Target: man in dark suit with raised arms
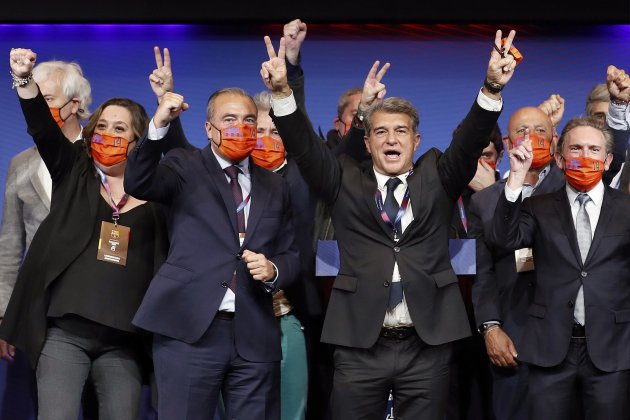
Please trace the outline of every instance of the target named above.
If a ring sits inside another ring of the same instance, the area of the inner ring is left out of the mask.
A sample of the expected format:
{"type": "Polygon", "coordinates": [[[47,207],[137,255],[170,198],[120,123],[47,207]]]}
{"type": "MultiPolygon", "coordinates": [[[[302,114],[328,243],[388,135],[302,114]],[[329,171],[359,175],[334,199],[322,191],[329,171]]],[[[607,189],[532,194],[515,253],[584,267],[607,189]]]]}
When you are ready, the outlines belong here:
{"type": "MultiPolygon", "coordinates": [[[[266,38],[269,60],[262,65],[261,74],[272,95],[273,119],[289,153],[295,158],[305,179],[321,198],[332,205],[332,216],[340,251],[340,270],[334,284],[321,340],[335,345],[335,372],[332,401],[333,417],[339,419],[382,419],[389,391],[393,389],[395,417],[418,419],[442,419],[445,411],[452,342],[470,334],[467,317],[448,252],[448,229],[455,202],[474,175],[478,160],[502,108],[500,91],[511,78],[516,64],[512,56],[499,53],[502,33],[498,31],[494,40],[496,46],[490,58],[484,86],[448,149],[444,153],[432,148],[414,164],[413,155],[419,144],[418,115],[412,104],[401,98],[384,99],[384,86],[380,81],[389,65],[377,72],[380,63],[375,63],[368,76],[362,104],[356,118],[365,125],[365,144],[372,157],[373,166],[363,165],[348,154],[337,159],[310,128],[303,114],[297,107],[287,82],[284,58],[284,40],[281,39],[277,57],[270,40],[266,38]]],[[[508,52],[515,34],[511,31],[505,47],[508,52]]]]}

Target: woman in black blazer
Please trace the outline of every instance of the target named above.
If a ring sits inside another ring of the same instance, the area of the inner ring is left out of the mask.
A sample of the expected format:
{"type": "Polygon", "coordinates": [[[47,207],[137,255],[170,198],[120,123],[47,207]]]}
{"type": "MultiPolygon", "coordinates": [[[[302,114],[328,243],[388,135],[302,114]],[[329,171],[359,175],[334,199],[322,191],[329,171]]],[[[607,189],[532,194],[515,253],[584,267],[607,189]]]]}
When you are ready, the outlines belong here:
{"type": "Polygon", "coordinates": [[[12,49],[10,55],[11,72],[28,128],[51,175],[53,184],[50,213],[37,232],[22,266],[0,330],[0,338],[23,349],[37,372],[39,419],[72,419],[78,416],[82,388],[88,373],[92,375],[99,400],[99,419],[137,419],[142,382],[142,337],[130,322],[154,273],[163,260],[167,246],[159,210],[154,204],[141,201],[124,193],[123,180],[127,154],[148,127],[149,119],[142,105],[125,98],[113,98],[106,101],[94,112],[83,132],[83,140],[73,144],[67,141],[50,113],[46,100],[30,75],[37,55],[28,49],[12,49]]]}

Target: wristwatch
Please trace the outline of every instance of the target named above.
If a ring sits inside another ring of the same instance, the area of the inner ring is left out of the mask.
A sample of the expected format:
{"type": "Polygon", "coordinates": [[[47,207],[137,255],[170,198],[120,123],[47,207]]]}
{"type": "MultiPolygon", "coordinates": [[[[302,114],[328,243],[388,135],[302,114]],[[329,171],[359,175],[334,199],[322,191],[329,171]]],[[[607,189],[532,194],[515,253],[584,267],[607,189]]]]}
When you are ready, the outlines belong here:
{"type": "Polygon", "coordinates": [[[488,82],[487,77],[484,81],[484,87],[492,94],[496,94],[500,92],[501,92],[504,87],[505,86],[495,82],[488,82]]]}
{"type": "Polygon", "coordinates": [[[368,113],[360,109],[358,109],[353,119],[353,124],[355,127],[360,129],[364,129],[365,125],[365,119],[368,113]]]}
{"type": "Polygon", "coordinates": [[[489,330],[495,327],[501,327],[501,324],[497,321],[490,321],[482,324],[478,329],[479,332],[483,335],[489,330]]]}

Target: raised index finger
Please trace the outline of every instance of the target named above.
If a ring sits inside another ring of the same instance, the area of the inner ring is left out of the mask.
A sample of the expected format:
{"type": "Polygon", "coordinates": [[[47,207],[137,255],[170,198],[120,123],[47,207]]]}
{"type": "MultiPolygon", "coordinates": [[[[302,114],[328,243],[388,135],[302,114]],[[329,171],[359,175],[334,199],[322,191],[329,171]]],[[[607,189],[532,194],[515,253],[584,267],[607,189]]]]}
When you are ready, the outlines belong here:
{"type": "Polygon", "coordinates": [[[269,37],[270,36],[266,36],[265,35],[264,40],[269,58],[272,59],[272,58],[276,58],[276,55],[275,50],[269,37]]]}
{"type": "Polygon", "coordinates": [[[154,46],[154,54],[157,68],[159,69],[160,68],[163,66],[163,63],[161,54],[160,49],[158,46],[154,46]]]}

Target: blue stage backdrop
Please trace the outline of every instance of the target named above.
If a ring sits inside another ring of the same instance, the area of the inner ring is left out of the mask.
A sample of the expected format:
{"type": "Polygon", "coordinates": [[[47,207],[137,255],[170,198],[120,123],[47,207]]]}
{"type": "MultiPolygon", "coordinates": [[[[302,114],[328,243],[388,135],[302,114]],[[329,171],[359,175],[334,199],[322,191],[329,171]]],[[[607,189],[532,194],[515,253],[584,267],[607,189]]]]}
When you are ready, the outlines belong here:
{"type": "MultiPolygon", "coordinates": [[[[264,89],[259,74],[260,63],[267,59],[262,37],[267,32],[277,44],[282,32],[282,25],[269,25],[253,30],[249,27],[209,27],[197,25],[102,25],[0,25],[0,51],[7,61],[10,47],[26,47],[38,52],[38,60],[60,59],[79,62],[93,87],[94,107],[106,99],[115,96],[126,96],[141,102],[151,116],[155,109],[155,100],[149,87],[148,76],[155,66],[152,49],[154,45],[170,48],[172,56],[177,91],[184,95],[191,107],[182,117],[187,135],[194,144],[203,146],[207,141],[203,127],[207,97],[216,89],[229,86],[240,86],[252,94],[264,89]]],[[[443,150],[447,146],[452,131],[467,112],[483,80],[491,48],[494,27],[487,25],[456,26],[423,25],[404,32],[405,24],[394,27],[384,25],[312,25],[302,50],[302,62],[306,77],[307,108],[313,122],[325,132],[332,127],[338,95],[347,88],[361,85],[374,59],[390,62],[392,66],[385,79],[388,96],[403,96],[419,107],[421,144],[417,153],[422,153],[432,146],[443,150]]],[[[515,44],[524,55],[524,60],[504,93],[505,107],[500,120],[501,129],[505,132],[509,114],[522,105],[537,105],[553,93],[559,93],[568,101],[565,119],[582,114],[587,93],[597,83],[603,82],[607,65],[611,64],[630,69],[630,25],[590,27],[586,30],[559,29],[554,31],[536,26],[526,27],[517,34],[515,44]]],[[[3,186],[10,157],[32,144],[26,130],[15,93],[10,87],[10,78],[7,70],[4,87],[0,87],[0,127],[4,128],[0,145],[0,182],[3,186]]],[[[505,160],[500,169],[508,169],[505,160]]]]}

